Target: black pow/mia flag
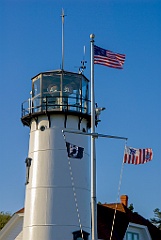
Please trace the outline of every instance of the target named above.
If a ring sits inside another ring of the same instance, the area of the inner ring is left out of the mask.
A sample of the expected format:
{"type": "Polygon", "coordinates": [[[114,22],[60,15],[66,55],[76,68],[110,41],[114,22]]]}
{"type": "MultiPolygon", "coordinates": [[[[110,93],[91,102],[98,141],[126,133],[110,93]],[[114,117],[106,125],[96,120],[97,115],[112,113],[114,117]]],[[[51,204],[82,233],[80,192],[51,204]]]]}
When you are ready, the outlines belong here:
{"type": "Polygon", "coordinates": [[[84,148],[78,146],[70,143],[68,142],[66,142],[67,151],[69,159],[70,158],[76,158],[80,159],[83,158],[83,154],[84,148]]]}

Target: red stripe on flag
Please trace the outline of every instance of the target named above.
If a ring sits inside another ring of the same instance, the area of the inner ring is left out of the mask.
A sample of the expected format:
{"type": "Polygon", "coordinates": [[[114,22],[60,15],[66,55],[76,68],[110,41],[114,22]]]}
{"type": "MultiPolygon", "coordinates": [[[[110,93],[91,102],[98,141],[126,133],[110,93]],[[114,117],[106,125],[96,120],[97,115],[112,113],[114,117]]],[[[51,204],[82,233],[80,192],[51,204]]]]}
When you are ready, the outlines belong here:
{"type": "Polygon", "coordinates": [[[143,162],[141,163],[145,163],[146,161],[146,149],[143,149],[143,162]]]}
{"type": "Polygon", "coordinates": [[[132,163],[131,162],[131,155],[129,155],[128,158],[128,164],[132,163]]]}
{"type": "Polygon", "coordinates": [[[141,164],[142,162],[142,151],[143,150],[139,149],[139,163],[137,164],[141,164]]]}
{"type": "Polygon", "coordinates": [[[127,153],[125,153],[124,156],[124,163],[126,163],[127,159],[127,153]]]}
{"type": "Polygon", "coordinates": [[[139,164],[138,161],[139,163],[139,158],[140,157],[136,156],[135,164],[139,164]]]}
{"type": "Polygon", "coordinates": [[[151,148],[150,150],[150,159],[151,161],[153,157],[153,153],[151,148]]]}
{"type": "Polygon", "coordinates": [[[135,164],[135,155],[132,155],[132,162],[130,163],[135,164]]]}

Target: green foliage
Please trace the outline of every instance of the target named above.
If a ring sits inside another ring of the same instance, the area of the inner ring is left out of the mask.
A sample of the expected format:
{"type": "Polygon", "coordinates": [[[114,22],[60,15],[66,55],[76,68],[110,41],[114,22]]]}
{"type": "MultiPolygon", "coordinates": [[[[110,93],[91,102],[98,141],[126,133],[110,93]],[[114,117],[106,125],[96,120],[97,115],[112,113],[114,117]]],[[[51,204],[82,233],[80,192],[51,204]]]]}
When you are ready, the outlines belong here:
{"type": "Polygon", "coordinates": [[[133,212],[134,211],[134,207],[132,203],[131,203],[128,208],[129,209],[133,212]]]}
{"type": "Polygon", "coordinates": [[[7,222],[11,219],[11,214],[6,212],[7,213],[1,212],[0,213],[0,230],[4,227],[7,222]]]}
{"type": "Polygon", "coordinates": [[[160,212],[159,208],[156,208],[154,211],[154,218],[152,218],[150,219],[151,223],[155,225],[155,226],[161,230],[161,210],[160,212]]]}

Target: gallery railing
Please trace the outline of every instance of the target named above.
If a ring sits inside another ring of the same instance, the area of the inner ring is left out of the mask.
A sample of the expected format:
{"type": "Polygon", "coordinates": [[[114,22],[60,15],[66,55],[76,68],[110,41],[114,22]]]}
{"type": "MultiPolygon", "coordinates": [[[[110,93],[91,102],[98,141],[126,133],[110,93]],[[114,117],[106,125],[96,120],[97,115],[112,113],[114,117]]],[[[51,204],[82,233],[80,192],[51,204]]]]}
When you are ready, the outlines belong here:
{"type": "Polygon", "coordinates": [[[70,112],[76,112],[84,114],[89,114],[89,100],[81,98],[81,99],[75,98],[77,97],[61,96],[62,97],[58,96],[46,96],[44,97],[38,97],[30,98],[22,103],[22,110],[21,108],[22,117],[24,117],[30,114],[45,112],[55,111],[70,112]]]}

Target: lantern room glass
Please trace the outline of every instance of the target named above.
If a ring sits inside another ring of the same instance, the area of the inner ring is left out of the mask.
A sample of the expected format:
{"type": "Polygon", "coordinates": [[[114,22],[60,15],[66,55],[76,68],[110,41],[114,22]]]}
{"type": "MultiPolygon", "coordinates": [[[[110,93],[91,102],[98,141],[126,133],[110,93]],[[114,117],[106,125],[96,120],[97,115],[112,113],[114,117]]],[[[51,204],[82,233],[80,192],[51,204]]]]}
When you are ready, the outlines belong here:
{"type": "Polygon", "coordinates": [[[68,72],[49,72],[51,73],[46,72],[39,75],[32,79],[32,112],[51,111],[73,111],[80,112],[85,114],[89,113],[88,107],[89,103],[88,96],[88,80],[81,74],[72,73],[68,72]]]}

